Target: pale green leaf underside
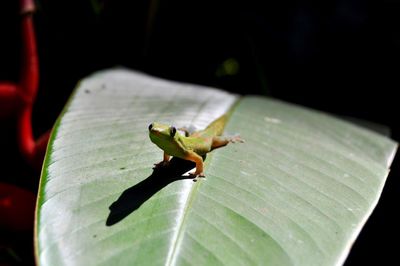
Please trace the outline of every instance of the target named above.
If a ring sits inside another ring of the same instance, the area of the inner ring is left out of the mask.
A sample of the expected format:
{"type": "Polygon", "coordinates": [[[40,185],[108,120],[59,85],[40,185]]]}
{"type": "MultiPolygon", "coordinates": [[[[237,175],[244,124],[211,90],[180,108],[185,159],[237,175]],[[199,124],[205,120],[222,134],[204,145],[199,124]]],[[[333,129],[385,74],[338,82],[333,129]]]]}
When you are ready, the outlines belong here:
{"type": "Polygon", "coordinates": [[[262,97],[238,97],[219,90],[161,80],[128,70],[111,70],[96,74],[82,81],[56,125],[48,150],[41,180],[36,226],[36,255],[40,265],[303,265],[335,265],[343,262],[353,242],[378,200],[397,146],[394,142],[382,136],[318,112],[262,97]],[[195,183],[188,179],[167,182],[157,188],[151,185],[145,189],[155,189],[153,196],[136,185],[152,174],[152,165],[162,159],[162,152],[148,140],[147,126],[152,120],[180,126],[194,125],[201,129],[236,103],[226,129],[229,134],[239,133],[246,142],[242,144],[232,144],[211,153],[206,160],[206,179],[195,183]],[[118,205],[124,191],[131,195],[130,200],[123,202],[129,208],[136,204],[138,208],[117,221],[109,223],[110,205],[118,205]],[[149,198],[140,203],[134,201],[146,194],[149,198]]]}

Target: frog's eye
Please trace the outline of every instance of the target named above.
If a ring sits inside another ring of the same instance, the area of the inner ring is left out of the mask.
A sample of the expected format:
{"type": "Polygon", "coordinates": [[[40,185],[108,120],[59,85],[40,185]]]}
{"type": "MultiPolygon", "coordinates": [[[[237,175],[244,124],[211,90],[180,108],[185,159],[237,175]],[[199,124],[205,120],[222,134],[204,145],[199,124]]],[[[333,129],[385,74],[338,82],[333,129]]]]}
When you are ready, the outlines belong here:
{"type": "Polygon", "coordinates": [[[170,131],[171,136],[174,137],[176,133],[176,131],[177,131],[175,127],[171,126],[170,131]]]}
{"type": "Polygon", "coordinates": [[[148,127],[148,128],[150,132],[153,127],[153,123],[151,123],[148,127]]]}

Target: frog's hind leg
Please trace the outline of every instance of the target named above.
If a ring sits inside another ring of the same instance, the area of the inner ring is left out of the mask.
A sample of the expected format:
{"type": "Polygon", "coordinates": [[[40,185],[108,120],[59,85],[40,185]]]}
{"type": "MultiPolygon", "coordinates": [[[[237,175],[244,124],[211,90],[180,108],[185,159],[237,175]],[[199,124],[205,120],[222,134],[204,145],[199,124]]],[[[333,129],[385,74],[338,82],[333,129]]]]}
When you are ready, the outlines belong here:
{"type": "Polygon", "coordinates": [[[221,137],[215,136],[217,137],[213,137],[212,141],[211,150],[213,150],[227,145],[230,141],[230,139],[226,137],[221,137]]]}
{"type": "Polygon", "coordinates": [[[241,142],[245,142],[239,137],[241,136],[225,137],[215,136],[212,141],[211,150],[219,148],[225,146],[230,142],[232,143],[241,142]]]}

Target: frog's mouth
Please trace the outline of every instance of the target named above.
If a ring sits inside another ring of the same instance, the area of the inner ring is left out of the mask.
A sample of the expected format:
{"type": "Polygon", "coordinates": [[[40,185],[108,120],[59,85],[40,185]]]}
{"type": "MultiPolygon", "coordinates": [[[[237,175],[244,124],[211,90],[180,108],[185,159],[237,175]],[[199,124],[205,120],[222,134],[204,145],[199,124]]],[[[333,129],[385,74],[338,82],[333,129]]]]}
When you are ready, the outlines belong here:
{"type": "Polygon", "coordinates": [[[150,132],[150,136],[154,136],[158,138],[159,139],[165,139],[169,137],[163,132],[163,131],[155,129],[152,129],[150,132]]]}
{"type": "Polygon", "coordinates": [[[158,140],[164,140],[165,138],[165,137],[160,131],[152,130],[149,134],[150,138],[154,143],[158,142],[158,140]]]}
{"type": "Polygon", "coordinates": [[[160,134],[160,132],[157,132],[157,134],[153,134],[153,133],[150,134],[150,138],[153,143],[160,148],[164,150],[166,148],[165,137],[164,135],[160,134]]]}
{"type": "Polygon", "coordinates": [[[150,131],[149,134],[150,139],[153,139],[151,140],[156,139],[160,139],[160,133],[156,131],[150,131]]]}
{"type": "Polygon", "coordinates": [[[151,130],[150,133],[150,135],[154,135],[155,136],[160,137],[160,133],[162,132],[155,130],[151,130]]]}

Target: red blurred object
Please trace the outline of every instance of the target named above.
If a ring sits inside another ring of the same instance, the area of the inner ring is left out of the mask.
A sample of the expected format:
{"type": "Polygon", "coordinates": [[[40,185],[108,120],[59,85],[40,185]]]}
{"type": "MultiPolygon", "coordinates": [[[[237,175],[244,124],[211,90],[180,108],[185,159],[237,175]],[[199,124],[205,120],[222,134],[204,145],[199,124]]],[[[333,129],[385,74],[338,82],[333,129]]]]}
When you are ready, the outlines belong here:
{"type": "Polygon", "coordinates": [[[35,7],[34,0],[20,0],[21,14],[30,13],[35,11],[35,7]]]}
{"type": "Polygon", "coordinates": [[[32,230],[33,226],[35,205],[36,203],[36,196],[31,192],[13,185],[4,183],[0,183],[0,228],[5,228],[10,229],[15,231],[26,230],[32,230]]]}
{"type": "Polygon", "coordinates": [[[17,88],[16,84],[9,83],[5,82],[1,82],[3,83],[0,83],[0,118],[4,118],[10,116],[14,114],[17,108],[18,100],[17,92],[17,88]]]}
{"type": "Polygon", "coordinates": [[[19,149],[29,164],[35,168],[40,169],[49,137],[49,132],[47,132],[36,141],[32,131],[32,110],[38,89],[39,79],[39,64],[36,46],[36,41],[32,17],[35,7],[33,0],[20,0],[22,19],[21,23],[22,35],[22,63],[19,83],[15,84],[8,82],[4,82],[0,83],[0,117],[6,117],[12,115],[17,114],[18,138],[19,149]]]}

